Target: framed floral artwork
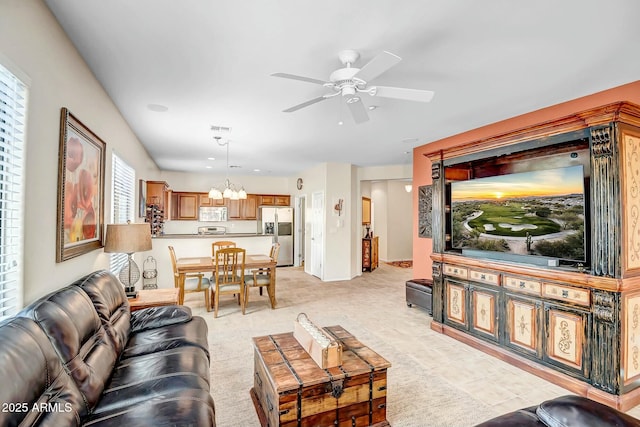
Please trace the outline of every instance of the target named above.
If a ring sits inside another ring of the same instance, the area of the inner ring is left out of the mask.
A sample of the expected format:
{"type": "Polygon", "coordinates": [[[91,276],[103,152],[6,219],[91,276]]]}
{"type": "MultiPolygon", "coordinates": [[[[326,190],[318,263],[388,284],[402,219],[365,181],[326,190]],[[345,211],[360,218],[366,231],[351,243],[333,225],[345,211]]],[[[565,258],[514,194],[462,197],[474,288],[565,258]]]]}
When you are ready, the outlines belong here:
{"type": "Polygon", "coordinates": [[[62,108],[61,113],[59,156],[57,217],[56,261],[61,262],[103,247],[104,223],[104,193],[105,143],[81,122],[67,108],[62,108]]]}

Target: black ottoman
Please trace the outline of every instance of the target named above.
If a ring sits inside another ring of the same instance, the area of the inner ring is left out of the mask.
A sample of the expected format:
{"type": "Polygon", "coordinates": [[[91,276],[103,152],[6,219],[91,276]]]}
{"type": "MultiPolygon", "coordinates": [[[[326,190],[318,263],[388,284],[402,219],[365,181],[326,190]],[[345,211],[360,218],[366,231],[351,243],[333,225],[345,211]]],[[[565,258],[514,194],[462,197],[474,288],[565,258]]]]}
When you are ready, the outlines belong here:
{"type": "Polygon", "coordinates": [[[432,316],[432,287],[433,283],[431,279],[413,279],[406,282],[406,300],[407,306],[411,307],[414,304],[427,310],[428,314],[432,316]]]}

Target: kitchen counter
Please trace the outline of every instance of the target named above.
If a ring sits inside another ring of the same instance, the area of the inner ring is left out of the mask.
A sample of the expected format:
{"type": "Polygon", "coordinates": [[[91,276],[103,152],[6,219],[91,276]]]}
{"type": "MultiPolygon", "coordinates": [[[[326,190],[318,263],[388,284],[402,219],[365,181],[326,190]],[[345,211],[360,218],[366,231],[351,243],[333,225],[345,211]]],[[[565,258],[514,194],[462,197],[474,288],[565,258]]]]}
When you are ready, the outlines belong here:
{"type": "Polygon", "coordinates": [[[172,266],[168,248],[169,246],[173,247],[178,258],[212,256],[212,242],[226,240],[235,241],[237,247],[245,249],[248,254],[269,254],[272,243],[272,235],[268,235],[253,233],[235,233],[203,235],[192,233],[176,233],[157,236],[152,239],[152,250],[138,256],[136,260],[142,269],[143,262],[146,257],[151,256],[156,260],[157,266],[158,287],[163,288],[174,287],[172,266]]]}
{"type": "Polygon", "coordinates": [[[199,238],[210,238],[223,239],[227,238],[250,237],[273,237],[273,235],[260,234],[256,233],[237,233],[215,234],[202,234],[193,233],[189,234],[165,234],[157,236],[152,236],[153,239],[166,239],[199,238]]]}

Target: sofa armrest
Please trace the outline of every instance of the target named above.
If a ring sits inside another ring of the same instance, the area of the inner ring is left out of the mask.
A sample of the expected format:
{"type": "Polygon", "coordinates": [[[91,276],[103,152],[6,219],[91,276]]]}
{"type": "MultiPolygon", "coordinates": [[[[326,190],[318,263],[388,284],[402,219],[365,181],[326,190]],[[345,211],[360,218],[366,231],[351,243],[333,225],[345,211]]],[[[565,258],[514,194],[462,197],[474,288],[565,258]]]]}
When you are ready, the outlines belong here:
{"type": "Polygon", "coordinates": [[[640,421],[624,413],[612,408],[584,397],[569,395],[546,401],[539,405],[536,411],[538,417],[546,425],[551,427],[562,426],[597,427],[605,426],[628,427],[636,427],[640,426],[640,421]]]}
{"type": "Polygon", "coordinates": [[[169,305],[170,306],[150,307],[135,311],[131,313],[131,331],[132,333],[161,327],[174,324],[183,323],[190,321],[192,317],[191,309],[187,306],[169,305]]]}

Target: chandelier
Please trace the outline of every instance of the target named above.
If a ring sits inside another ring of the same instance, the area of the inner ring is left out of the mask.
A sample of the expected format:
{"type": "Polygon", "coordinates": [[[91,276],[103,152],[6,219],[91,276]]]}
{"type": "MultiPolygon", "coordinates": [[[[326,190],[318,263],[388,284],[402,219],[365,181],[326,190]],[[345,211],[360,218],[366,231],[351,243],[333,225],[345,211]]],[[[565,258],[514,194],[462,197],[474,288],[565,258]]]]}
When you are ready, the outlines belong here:
{"type": "Polygon", "coordinates": [[[219,146],[226,146],[226,178],[222,190],[216,187],[212,187],[208,193],[208,197],[215,200],[228,199],[235,200],[247,198],[247,193],[241,185],[240,190],[236,190],[236,187],[230,182],[229,177],[229,140],[222,142],[220,136],[213,136],[219,146]]]}

